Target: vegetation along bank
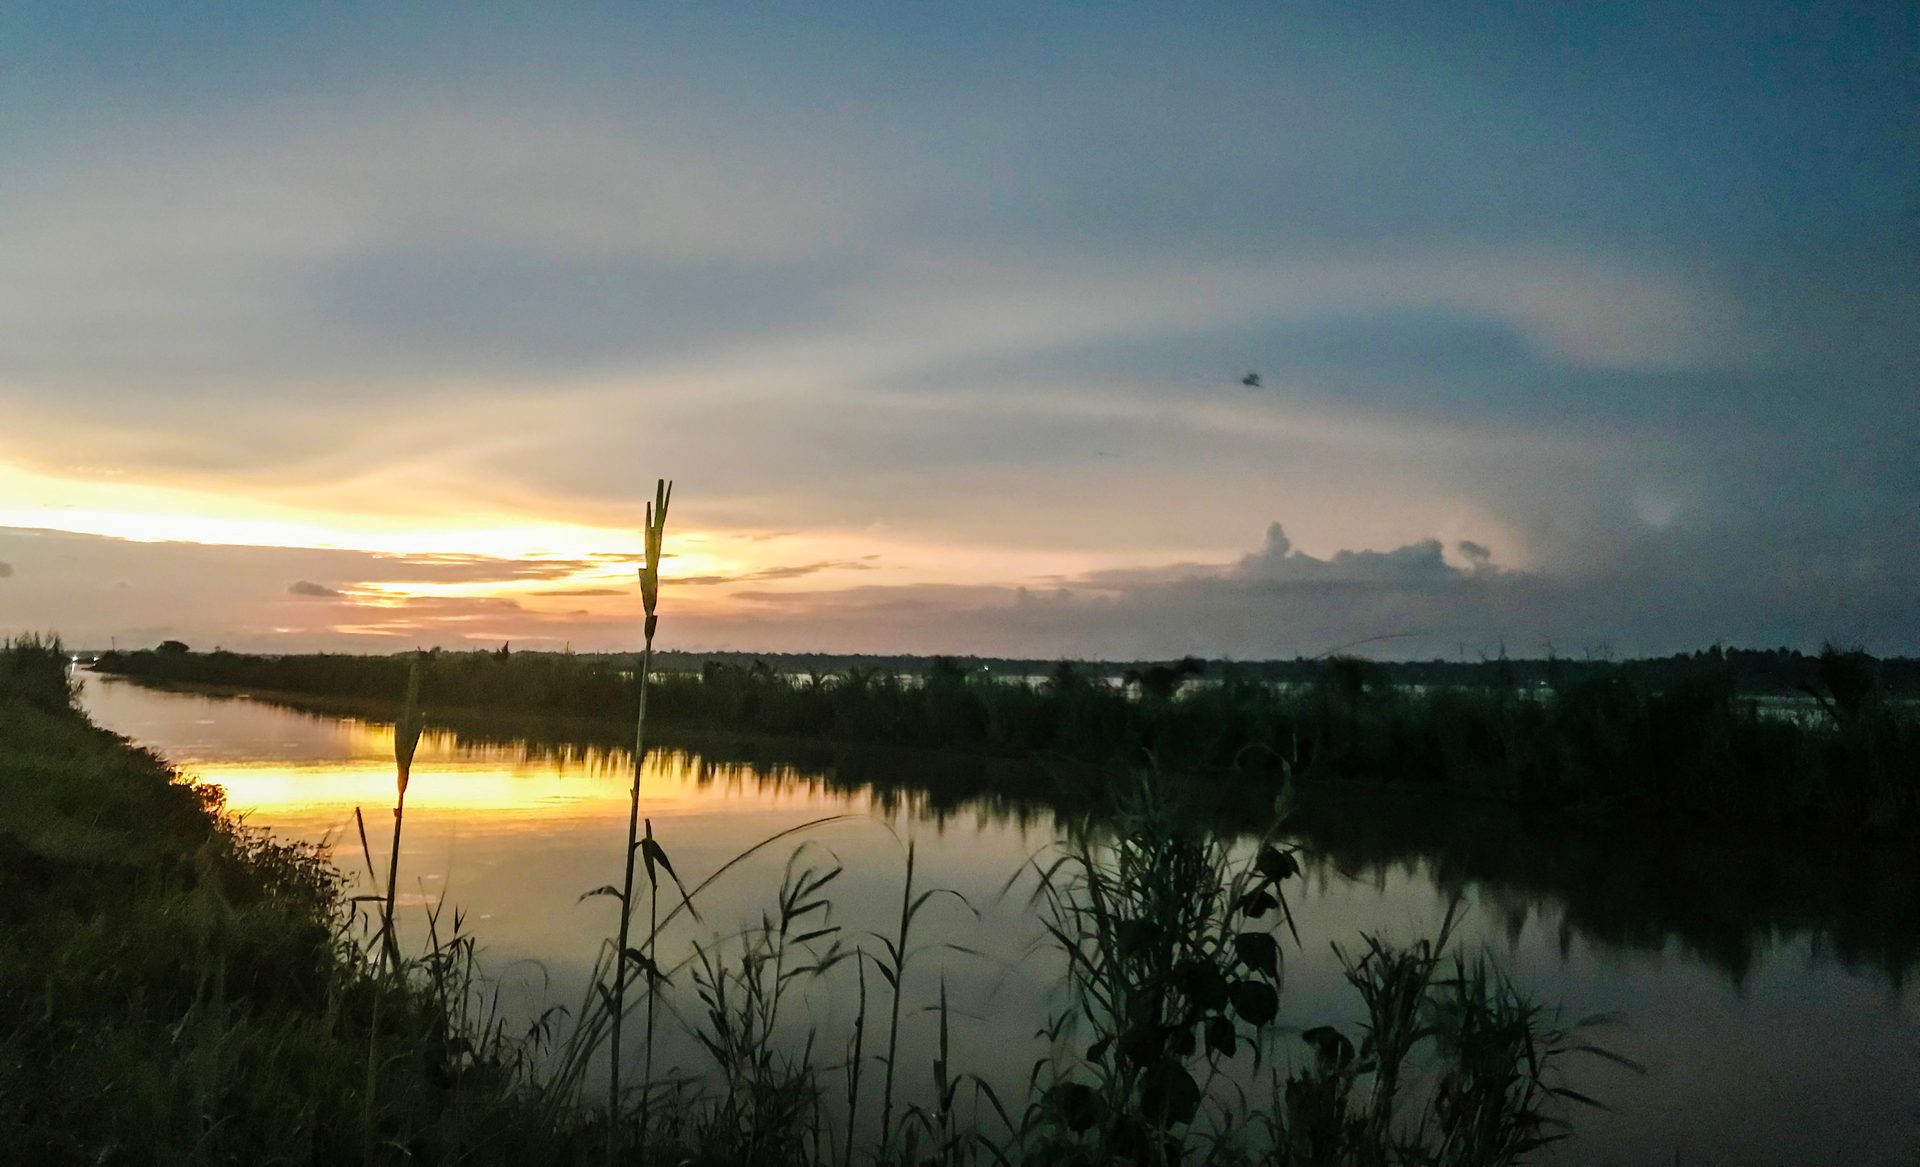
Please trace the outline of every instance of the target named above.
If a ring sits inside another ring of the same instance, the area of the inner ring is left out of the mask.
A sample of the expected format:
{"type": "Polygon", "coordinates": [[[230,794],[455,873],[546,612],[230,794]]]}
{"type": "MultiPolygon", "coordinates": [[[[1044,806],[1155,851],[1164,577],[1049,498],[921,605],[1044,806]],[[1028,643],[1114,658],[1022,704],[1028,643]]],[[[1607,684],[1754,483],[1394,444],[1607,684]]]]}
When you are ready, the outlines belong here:
{"type": "MultiPolygon", "coordinates": [[[[1121,683],[1094,666],[1058,662],[1042,678],[1004,677],[959,661],[936,657],[916,675],[872,667],[800,674],[709,658],[697,672],[655,671],[648,720],[662,730],[742,732],[1069,760],[1100,766],[1137,767],[1151,758],[1166,772],[1222,774],[1262,782],[1389,782],[1544,806],[1590,804],[1666,820],[1739,823],[1854,836],[1920,837],[1920,708],[1905,692],[1909,662],[1880,662],[1860,653],[1831,649],[1812,657],[1717,652],[1658,662],[1547,662],[1537,683],[1516,683],[1540,662],[1457,667],[1451,683],[1394,684],[1406,668],[1341,657],[1289,666],[1306,680],[1271,682],[1263,666],[1208,666],[1196,661],[1134,668],[1121,683]],[[1791,681],[1797,700],[1774,696],[1791,681]]],[[[634,658],[502,651],[426,654],[423,692],[429,711],[483,711],[630,724],[638,698],[634,658]]],[[[307,696],[391,702],[404,685],[409,655],[254,655],[169,649],[103,654],[96,668],[150,682],[209,684],[307,696]]]]}

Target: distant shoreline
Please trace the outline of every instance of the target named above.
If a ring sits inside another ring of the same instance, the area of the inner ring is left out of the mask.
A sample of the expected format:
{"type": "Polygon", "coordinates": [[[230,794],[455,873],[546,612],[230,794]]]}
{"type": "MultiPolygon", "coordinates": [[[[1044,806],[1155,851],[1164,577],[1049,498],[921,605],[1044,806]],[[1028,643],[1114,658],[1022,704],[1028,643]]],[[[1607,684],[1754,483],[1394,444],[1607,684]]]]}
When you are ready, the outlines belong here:
{"type": "MultiPolygon", "coordinates": [[[[1472,660],[1417,660],[1365,659],[1384,683],[1394,685],[1478,685],[1509,684],[1526,687],[1614,675],[1657,683],[1694,674],[1707,665],[1725,670],[1740,695],[1803,698],[1806,675],[1820,655],[1790,648],[1754,649],[1715,646],[1691,652],[1617,659],[1600,656],[1484,657],[1472,660]]],[[[1087,676],[1115,682],[1168,662],[1167,658],[1107,659],[989,657],[964,654],[858,654],[675,650],[655,650],[655,674],[698,674],[709,667],[748,670],[757,664],[793,678],[867,670],[922,676],[945,663],[999,679],[1047,677],[1065,663],[1087,676]]],[[[1185,657],[1200,667],[1195,677],[1206,680],[1234,679],[1266,683],[1311,683],[1334,653],[1263,660],[1185,657]]],[[[1888,695],[1920,700],[1920,656],[1877,657],[1881,686],[1888,695]]],[[[575,652],[512,648],[510,641],[502,646],[518,657],[634,665],[638,652],[575,652]]],[[[411,656],[414,650],[386,653],[227,653],[218,650],[194,655],[278,659],[324,656],[379,659],[411,656]]],[[[136,655],[137,649],[123,653],[90,651],[77,654],[86,665],[102,658],[136,655]]],[[[498,650],[474,649],[445,656],[484,655],[498,650]]]]}

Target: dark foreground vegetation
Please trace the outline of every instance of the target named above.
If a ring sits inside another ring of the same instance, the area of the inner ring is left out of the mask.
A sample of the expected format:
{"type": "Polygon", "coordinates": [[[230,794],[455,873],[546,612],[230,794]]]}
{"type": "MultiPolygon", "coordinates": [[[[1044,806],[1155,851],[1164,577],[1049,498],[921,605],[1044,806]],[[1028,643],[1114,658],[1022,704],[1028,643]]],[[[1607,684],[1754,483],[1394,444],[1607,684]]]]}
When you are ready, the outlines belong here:
{"type": "MultiPolygon", "coordinates": [[[[1568,1056],[1608,1056],[1519,992],[1488,959],[1451,950],[1452,912],[1436,937],[1402,948],[1368,936],[1344,949],[1347,979],[1363,1006],[1361,1026],[1281,1031],[1284,953],[1300,942],[1286,900],[1299,860],[1275,840],[1233,852],[1160,782],[1144,781],[1020,876],[1049,935],[1064,989],[1049,1048],[1023,1097],[1004,1096],[946,1058],[946,994],[914,1001],[906,992],[908,964],[937,959],[919,915],[942,893],[915,885],[909,845],[897,924],[887,935],[847,935],[827,921],[839,866],[802,846],[758,926],[678,955],[655,949],[659,931],[732,864],[689,889],[648,827],[644,849],[646,928],[624,952],[608,947],[589,997],[554,1044],[554,1014],[515,1040],[482,1008],[471,939],[437,922],[425,954],[403,957],[390,942],[392,904],[360,911],[316,853],[251,836],[222,814],[218,798],[80,717],[58,644],[29,639],[0,646],[0,1071],[0,1143],[23,1162],[335,1163],[1168,1164],[1516,1164],[1564,1132],[1567,1109],[1587,1102],[1561,1079],[1568,1056]],[[637,991],[624,1010],[646,1035],[636,1065],[651,1071],[655,996],[682,994],[684,1021],[712,1061],[691,1074],[651,1073],[607,1107],[588,1102],[587,1076],[613,1022],[609,985],[615,965],[629,968],[637,991]],[[849,1033],[819,1033],[805,1017],[806,987],[834,978],[859,985],[859,1007],[849,1033]],[[896,1040],[906,1011],[936,1014],[942,1038],[930,1065],[905,1066],[896,1040]]],[[[403,801],[411,743],[400,733],[397,796],[403,801]]]]}
{"type": "MultiPolygon", "coordinates": [[[[1241,671],[1188,662],[1135,668],[1121,685],[1086,667],[1061,662],[1042,680],[1004,678],[940,658],[918,676],[866,668],[795,676],[759,662],[741,666],[710,659],[699,673],[658,672],[648,718],[662,730],[745,732],[1063,759],[1105,767],[1138,765],[1150,758],[1170,771],[1231,775],[1264,782],[1391,782],[1537,805],[1597,805],[1670,821],[1752,824],[1853,836],[1920,837],[1920,708],[1904,692],[1908,662],[1880,662],[1861,653],[1830,649],[1817,656],[1713,652],[1655,662],[1549,662],[1538,685],[1522,683],[1519,665],[1460,666],[1474,683],[1393,684],[1385,667],[1349,657],[1298,663],[1308,680],[1278,684],[1241,671]],[[1750,691],[1756,681],[1769,694],[1791,683],[1796,707],[1750,691]]],[[[630,723],[638,690],[633,659],[502,652],[429,653],[425,686],[429,707],[630,723]]],[[[317,655],[266,657],[169,649],[104,655],[97,668],[152,682],[209,684],[291,694],[386,701],[402,686],[408,657],[317,655]]]]}

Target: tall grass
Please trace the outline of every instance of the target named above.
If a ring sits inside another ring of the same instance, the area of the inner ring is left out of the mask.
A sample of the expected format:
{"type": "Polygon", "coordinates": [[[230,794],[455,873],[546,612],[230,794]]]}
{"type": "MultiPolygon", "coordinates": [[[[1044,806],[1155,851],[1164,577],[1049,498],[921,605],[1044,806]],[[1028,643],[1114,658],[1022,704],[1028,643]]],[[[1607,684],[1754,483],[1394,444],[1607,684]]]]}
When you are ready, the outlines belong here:
{"type": "Polygon", "coordinates": [[[1067,961],[1073,1004],[1048,1026],[1054,1041],[1080,1037],[1077,1071],[1062,1077],[1040,1100],[1037,1153],[1043,1159],[1088,1164],[1120,1161],[1165,1164],[1185,1161],[1188,1138],[1208,1093],[1204,1084],[1244,1049],[1259,1049],[1264,1029],[1279,1015],[1283,950],[1275,929],[1293,926],[1284,885],[1299,872],[1291,851],[1263,838],[1245,859],[1178,804],[1178,795],[1156,779],[1144,780],[1117,805],[1111,818],[1045,865],[1038,865],[1035,898],[1044,926],[1067,961]]]}
{"type": "MultiPolygon", "coordinates": [[[[653,646],[658,621],[657,610],[660,565],[671,486],[665,479],[657,481],[655,501],[648,505],[644,538],[644,561],[638,572],[645,616],[644,645],[637,676],[638,695],[629,819],[623,861],[623,881],[618,899],[620,914],[614,951],[614,975],[609,1062],[609,1116],[618,1115],[621,1107],[622,1032],[630,964],[641,967],[649,979],[647,1039],[647,1068],[650,1076],[654,1030],[653,979],[658,972],[650,953],[638,953],[630,947],[636,852],[643,848],[651,892],[649,947],[657,930],[658,885],[655,867],[666,864],[665,856],[653,839],[650,822],[644,842],[639,835],[641,785],[646,745],[647,704],[651,678],[653,646]]],[[[611,1124],[616,1151],[619,1124],[611,1124]]],[[[647,1115],[642,1115],[643,1133],[647,1115]]]]}
{"type": "Polygon", "coordinates": [[[43,710],[60,712],[67,708],[78,693],[79,681],[71,673],[68,653],[57,636],[29,633],[0,640],[0,697],[9,697],[27,702],[43,710]]]}
{"type": "MultiPolygon", "coordinates": [[[[1276,806],[1275,831],[1251,847],[1224,843],[1171,785],[1148,775],[1101,821],[1014,877],[1033,881],[1032,896],[1071,994],[1045,1034],[1067,1056],[1040,1063],[1025,1098],[1006,1097],[953,1062],[945,974],[930,1004],[938,1034],[928,1064],[932,1098],[898,1108],[902,1021],[917,915],[945,889],[920,887],[912,845],[901,878],[898,918],[891,932],[847,935],[833,919],[829,891],[845,874],[842,865],[797,848],[768,910],[745,932],[694,944],[683,963],[696,1004],[683,1023],[712,1061],[712,1075],[653,1083],[675,1102],[646,1132],[653,1146],[694,1162],[774,1164],[1087,1164],[1518,1164],[1566,1132],[1569,1111],[1593,1101],[1566,1085],[1562,1063],[1575,1054],[1620,1060],[1581,1037],[1600,1018],[1565,1027],[1508,981],[1488,959],[1452,950],[1457,903],[1433,937],[1402,948],[1368,935],[1358,956],[1341,955],[1365,1019],[1353,1038],[1326,1024],[1305,1028],[1289,1050],[1284,1020],[1284,950],[1300,943],[1286,892],[1302,871],[1294,850],[1277,840],[1285,803],[1276,806]],[[844,1039],[822,1034],[807,1012],[801,986],[839,977],[857,1009],[844,1039]],[[816,1054],[843,1048],[841,1111],[831,1114],[816,1054]],[[858,1121],[867,1062],[882,1072],[878,1123],[858,1121]],[[886,1014],[873,1018],[868,969],[891,987],[886,1014]],[[888,1027],[883,1051],[869,1054],[866,1035],[875,1019],[888,1027]],[[958,1100],[970,1085],[977,1113],[963,1123],[958,1100]],[[1271,1063],[1269,1098],[1256,1094],[1262,1066],[1271,1063]],[[981,1115],[998,1116],[1000,1135],[981,1128],[981,1115]]],[[[688,893],[683,908],[745,856],[738,856],[688,893]]]]}
{"type": "Polygon", "coordinates": [[[1036,896],[1049,933],[1067,958],[1074,1003],[1049,1029],[1077,1052],[1030,1109],[1016,1134],[1027,1159],[1061,1164],[1247,1162],[1293,1165],[1515,1164],[1566,1133],[1568,1107],[1598,1104],[1565,1084],[1560,1063],[1576,1053],[1639,1069],[1581,1036],[1605,1017],[1565,1026],[1515,988],[1484,955],[1471,959],[1450,950],[1459,904],[1450,908],[1436,935],[1402,948],[1370,935],[1357,959],[1335,946],[1365,1013],[1358,1042],[1328,1024],[1299,1030],[1305,1057],[1271,1071],[1272,1095],[1265,1106],[1250,1102],[1238,1085],[1275,1051],[1286,943],[1299,944],[1285,890],[1301,872],[1293,850],[1270,837],[1238,850],[1219,841],[1171,793],[1149,780],[1113,816],[1111,836],[1077,842],[1038,871],[1036,896]]]}
{"type": "MultiPolygon", "coordinates": [[[[901,883],[898,914],[892,934],[868,933],[868,938],[879,945],[878,953],[861,949],[858,956],[886,982],[890,990],[886,1052],[881,1062],[884,1068],[879,1133],[883,1147],[895,1138],[894,1107],[899,1064],[899,1039],[904,1006],[904,981],[918,949],[914,943],[915,925],[920,916],[937,897],[948,896],[977,918],[977,912],[961,893],[945,888],[917,889],[915,879],[917,845],[911,838],[906,844],[904,872],[901,883]]],[[[963,946],[949,942],[939,946],[945,950],[978,956],[963,946]]],[[[857,1027],[865,1029],[865,985],[861,985],[862,1008],[857,1027]]],[[[944,1056],[940,1068],[944,1075],[944,1056]]]]}
{"type": "Polygon", "coordinates": [[[406,795],[410,781],[412,765],[424,724],[420,710],[421,669],[417,655],[410,665],[403,703],[394,728],[394,749],[396,772],[396,801],[392,812],[393,829],[381,924],[382,952],[389,968],[397,970],[401,959],[395,924],[395,909],[406,795]]]}
{"type": "MultiPolygon", "coordinates": [[[[363,1128],[363,1158],[371,1160],[375,1125],[373,1114],[378,1097],[381,1015],[387,1000],[388,979],[400,977],[404,966],[396,925],[395,913],[406,794],[410,782],[412,763],[423,727],[420,711],[420,670],[417,656],[409,670],[406,692],[394,728],[394,752],[396,772],[396,798],[393,810],[393,830],[379,928],[374,942],[379,952],[381,968],[387,975],[376,988],[368,1043],[363,1128]]],[[[364,859],[371,875],[373,865],[360,808],[354,810],[364,859]]]]}
{"type": "Polygon", "coordinates": [[[695,943],[691,980],[701,1006],[701,1023],[694,1028],[694,1037],[712,1058],[720,1077],[720,1095],[704,1116],[699,1143],[710,1157],[745,1164],[781,1160],[819,1128],[821,1096],[812,1063],[814,1035],[810,1027],[797,1053],[783,1048],[782,1012],[793,1008],[796,991],[805,980],[822,977],[848,956],[836,940],[840,928],[828,921],[832,902],[823,893],[845,870],[836,862],[818,866],[808,861],[804,846],[791,856],[772,911],[744,933],[731,960],[716,948],[695,943]]]}

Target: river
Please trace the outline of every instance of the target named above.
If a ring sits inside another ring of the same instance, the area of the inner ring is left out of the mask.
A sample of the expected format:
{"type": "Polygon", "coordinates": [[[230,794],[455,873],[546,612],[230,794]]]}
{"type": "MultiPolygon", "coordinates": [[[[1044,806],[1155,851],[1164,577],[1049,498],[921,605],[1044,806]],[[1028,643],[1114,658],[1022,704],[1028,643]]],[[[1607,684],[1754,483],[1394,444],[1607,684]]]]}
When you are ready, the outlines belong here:
{"type": "MultiPolygon", "coordinates": [[[[1356,945],[1363,930],[1404,942],[1431,932],[1456,894],[1467,912],[1456,943],[1463,952],[1490,951],[1530,994],[1573,1017],[1613,1014],[1591,1039],[1645,1067],[1642,1073],[1593,1059],[1571,1066],[1571,1084],[1611,1108],[1573,1112],[1576,1135],[1541,1161],[1637,1164],[1909,1164],[1920,1162],[1920,941],[1913,858],[1867,848],[1812,852],[1788,839],[1733,843],[1536,830],[1496,815],[1442,830],[1427,809],[1373,816],[1359,800],[1305,836],[1318,858],[1292,890],[1301,945],[1287,944],[1285,992],[1273,1053],[1284,1058],[1305,1049],[1285,1028],[1354,1023],[1358,1011],[1331,944],[1356,945]]],[[[901,1073],[909,1095],[924,1095],[942,981],[951,1000],[952,1062],[1019,1096],[1031,1062],[1048,1049],[1033,1036],[1058,998],[1059,958],[1044,947],[1026,882],[1007,881],[1061,837],[1048,805],[1006,797],[915,797],[910,773],[870,787],[855,772],[914,760],[846,765],[828,753],[771,749],[746,762],[739,751],[649,751],[641,811],[689,887],[759,840],[818,819],[831,818],[751,857],[699,895],[700,918],[677,922],[663,952],[741,930],[768,908],[795,845],[807,844],[799,862],[845,866],[833,889],[833,922],[850,939],[897,916],[908,839],[917,849],[916,885],[952,889],[921,916],[923,950],[907,977],[901,1073]]],[[[424,945],[427,907],[444,903],[443,930],[457,908],[516,1028],[548,1004],[576,1006],[613,915],[610,900],[580,895],[619,879],[632,756],[616,748],[473,740],[429,729],[415,760],[401,858],[404,942],[424,945]]],[[[92,718],[225,791],[229,809],[280,838],[330,843],[337,866],[366,886],[353,810],[363,808],[375,863],[384,870],[393,792],[391,725],[235,698],[165,692],[88,674],[81,703],[92,718]]],[[[807,1021],[838,1049],[850,1021],[849,991],[839,984],[809,993],[807,1021]]],[[[699,1068],[702,1056],[677,1017],[663,1014],[658,1064],[699,1068]]]]}

